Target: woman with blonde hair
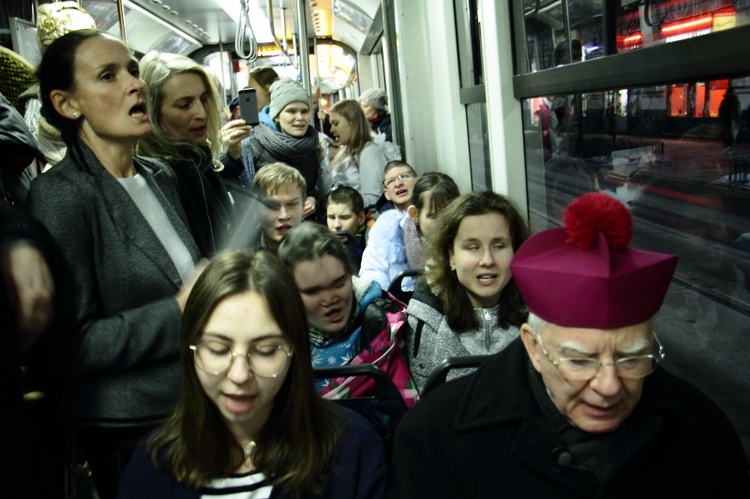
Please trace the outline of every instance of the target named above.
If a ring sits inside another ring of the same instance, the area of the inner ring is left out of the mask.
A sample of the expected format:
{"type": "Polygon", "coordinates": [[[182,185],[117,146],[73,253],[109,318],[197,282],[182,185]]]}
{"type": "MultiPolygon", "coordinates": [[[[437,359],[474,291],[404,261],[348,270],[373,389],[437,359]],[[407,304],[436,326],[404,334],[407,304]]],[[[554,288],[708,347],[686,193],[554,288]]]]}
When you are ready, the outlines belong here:
{"type": "Polygon", "coordinates": [[[188,299],[181,334],[182,389],[178,405],[166,424],[140,445],[123,477],[119,499],[150,497],[171,498],[219,497],[232,491],[234,497],[273,498],[310,497],[370,499],[384,497],[386,468],[381,440],[363,416],[323,400],[314,390],[311,354],[308,346],[305,310],[291,274],[275,256],[265,252],[252,253],[241,250],[221,253],[208,265],[188,299]]]}
{"type": "Polygon", "coordinates": [[[343,185],[349,186],[357,190],[362,194],[366,206],[374,206],[383,193],[383,176],[385,167],[388,162],[384,149],[372,140],[370,125],[359,103],[354,100],[346,99],[338,102],[330,109],[331,132],[342,147],[334,158],[331,166],[334,188],[343,185]]]}
{"type": "Polygon", "coordinates": [[[216,167],[222,154],[221,127],[221,117],[217,91],[210,76],[205,69],[190,58],[180,55],[153,51],[146,54],[140,62],[141,76],[148,89],[148,114],[154,132],[138,141],[137,154],[161,158],[172,166],[178,178],[180,197],[196,242],[203,256],[210,257],[219,250],[233,228],[235,217],[232,201],[216,167]]]}

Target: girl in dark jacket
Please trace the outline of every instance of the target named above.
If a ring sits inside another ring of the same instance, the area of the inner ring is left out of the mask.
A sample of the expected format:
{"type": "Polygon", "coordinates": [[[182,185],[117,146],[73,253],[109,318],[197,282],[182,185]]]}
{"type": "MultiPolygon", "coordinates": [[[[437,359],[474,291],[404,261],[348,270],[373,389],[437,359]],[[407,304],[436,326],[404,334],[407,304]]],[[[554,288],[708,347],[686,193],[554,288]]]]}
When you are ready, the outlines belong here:
{"type": "Polygon", "coordinates": [[[187,303],[181,334],[181,363],[183,379],[180,401],[167,423],[149,439],[143,440],[123,478],[119,499],[151,497],[168,498],[215,497],[232,493],[232,497],[275,498],[332,498],[377,499],[384,496],[387,468],[381,441],[375,431],[362,416],[321,399],[314,390],[311,358],[307,340],[304,308],[290,273],[273,254],[232,251],[218,255],[199,279],[187,303]]]}

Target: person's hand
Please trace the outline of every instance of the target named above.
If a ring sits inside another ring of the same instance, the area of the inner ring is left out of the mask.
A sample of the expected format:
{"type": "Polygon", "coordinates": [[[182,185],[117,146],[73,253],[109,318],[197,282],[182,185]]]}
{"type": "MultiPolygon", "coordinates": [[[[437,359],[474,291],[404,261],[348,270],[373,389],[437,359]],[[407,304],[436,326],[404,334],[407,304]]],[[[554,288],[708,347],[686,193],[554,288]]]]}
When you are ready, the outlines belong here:
{"type": "Polygon", "coordinates": [[[312,196],[309,196],[305,199],[304,206],[303,218],[307,217],[315,212],[317,208],[317,202],[316,198],[312,196]]]}
{"type": "Polygon", "coordinates": [[[176,299],[181,311],[183,313],[190,293],[198,278],[205,269],[209,262],[207,259],[203,258],[196,264],[193,276],[187,281],[183,285],[175,296],[176,299]]]}
{"type": "Polygon", "coordinates": [[[49,268],[42,252],[34,246],[29,244],[21,244],[12,247],[0,254],[0,265],[5,283],[7,287],[9,300],[15,310],[17,330],[21,333],[20,347],[22,354],[34,346],[53,318],[54,312],[53,300],[54,296],[54,282],[49,268]]]}
{"type": "Polygon", "coordinates": [[[230,121],[223,126],[221,130],[221,138],[226,147],[228,155],[234,159],[238,159],[241,154],[241,142],[250,135],[252,128],[251,126],[246,124],[244,120],[239,119],[237,120],[230,121]]]}

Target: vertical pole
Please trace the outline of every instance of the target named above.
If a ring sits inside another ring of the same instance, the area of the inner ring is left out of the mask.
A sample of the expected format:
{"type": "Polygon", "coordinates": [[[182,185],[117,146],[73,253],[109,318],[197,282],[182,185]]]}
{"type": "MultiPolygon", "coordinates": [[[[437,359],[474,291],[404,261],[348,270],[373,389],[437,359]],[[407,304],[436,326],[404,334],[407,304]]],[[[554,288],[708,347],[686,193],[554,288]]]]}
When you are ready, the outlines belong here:
{"type": "Polygon", "coordinates": [[[299,70],[302,80],[303,87],[311,94],[311,90],[309,64],[309,44],[307,28],[306,2],[303,0],[296,0],[296,5],[299,40],[298,46],[300,59],[299,60],[299,70]]]}
{"type": "Polygon", "coordinates": [[[391,115],[392,125],[393,142],[401,146],[404,156],[404,160],[410,160],[406,156],[406,149],[404,143],[404,133],[402,125],[403,119],[401,115],[401,91],[398,64],[398,51],[396,21],[396,8],[393,0],[383,0],[381,6],[384,39],[383,48],[384,57],[386,65],[386,73],[390,84],[389,101],[389,110],[391,115]]]}
{"type": "Polygon", "coordinates": [[[119,18],[119,22],[121,35],[121,39],[123,43],[127,43],[126,27],[125,20],[124,7],[123,0],[117,0],[117,6],[119,18]]]}

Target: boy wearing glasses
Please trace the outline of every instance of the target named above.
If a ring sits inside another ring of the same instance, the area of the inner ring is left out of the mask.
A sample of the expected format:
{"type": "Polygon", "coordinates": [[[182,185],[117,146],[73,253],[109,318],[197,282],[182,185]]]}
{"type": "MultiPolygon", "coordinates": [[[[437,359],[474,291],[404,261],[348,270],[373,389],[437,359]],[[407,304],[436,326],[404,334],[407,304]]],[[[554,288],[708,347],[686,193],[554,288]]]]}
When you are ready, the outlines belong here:
{"type": "MultiPolygon", "coordinates": [[[[410,204],[414,184],[417,178],[416,172],[410,165],[405,162],[397,160],[389,162],[385,167],[383,177],[384,195],[385,199],[391,203],[394,208],[402,212],[406,211],[410,204]]],[[[387,202],[385,206],[379,209],[381,213],[389,208],[387,202]]]]}
{"type": "Polygon", "coordinates": [[[563,218],[567,227],[543,231],[528,239],[516,252],[510,268],[530,314],[518,340],[483,364],[474,374],[446,384],[422,400],[399,426],[395,440],[391,497],[749,497],[748,465],[736,431],[717,406],[696,388],[657,367],[665,353],[654,332],[654,317],[660,308],[676,266],[676,256],[628,248],[633,224],[628,208],[604,193],[591,193],[571,203],[563,218]]]}

